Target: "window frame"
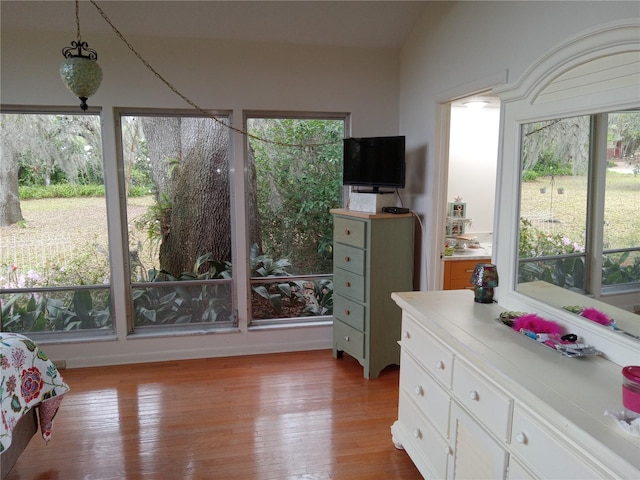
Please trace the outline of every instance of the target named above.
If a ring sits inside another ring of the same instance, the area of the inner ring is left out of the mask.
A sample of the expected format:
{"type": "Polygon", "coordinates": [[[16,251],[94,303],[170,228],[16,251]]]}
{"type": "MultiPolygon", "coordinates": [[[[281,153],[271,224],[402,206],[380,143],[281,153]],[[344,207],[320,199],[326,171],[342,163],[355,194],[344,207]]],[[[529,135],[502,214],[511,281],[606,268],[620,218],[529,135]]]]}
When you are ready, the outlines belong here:
{"type": "MultiPolygon", "coordinates": [[[[325,325],[333,323],[333,315],[279,318],[253,319],[252,303],[253,285],[281,281],[291,282],[308,280],[312,281],[328,279],[333,280],[333,273],[319,274],[302,274],[283,277],[251,277],[250,260],[247,265],[247,324],[249,329],[259,329],[272,327],[276,328],[280,327],[308,325],[325,325]]],[[[251,119],[281,119],[304,120],[334,120],[343,121],[343,138],[350,136],[351,128],[351,113],[343,112],[291,111],[265,110],[244,110],[243,115],[243,129],[248,132],[248,124],[251,119]]],[[[244,171],[247,172],[250,167],[249,148],[249,137],[244,143],[244,171]]],[[[249,178],[246,174],[244,178],[245,192],[245,200],[247,207],[247,221],[249,221],[249,214],[248,209],[250,192],[247,183],[249,178]]],[[[248,234],[244,247],[249,260],[251,246],[248,234]]],[[[342,186],[342,204],[344,205],[349,188],[342,186]]]]}
{"type": "MultiPolygon", "coordinates": [[[[640,282],[622,284],[604,285],[602,276],[603,260],[606,255],[624,252],[635,252],[640,255],[640,245],[632,247],[604,249],[604,240],[605,208],[606,195],[607,153],[608,116],[612,114],[634,112],[640,114],[640,109],[633,108],[589,114],[590,122],[590,132],[589,159],[587,191],[585,252],[527,258],[517,258],[517,280],[523,265],[543,261],[563,260],[568,258],[583,257],[585,264],[584,286],[581,293],[598,297],[616,296],[640,292],[640,282]]],[[[520,177],[522,177],[522,161],[520,161],[520,177]]],[[[524,124],[520,124],[520,131],[522,132],[524,124]]],[[[519,239],[521,232],[520,227],[517,234],[519,239]]]]}
{"type": "MultiPolygon", "coordinates": [[[[109,212],[107,196],[109,182],[107,173],[105,149],[105,135],[102,127],[104,120],[102,108],[93,106],[89,106],[86,110],[80,110],[76,107],[68,106],[17,105],[1,104],[0,109],[0,114],[51,115],[97,116],[101,125],[100,134],[100,142],[103,171],[105,194],[104,198],[106,219],[105,230],[107,237],[107,248],[109,255],[109,284],[79,285],[71,285],[47,287],[37,287],[10,289],[0,288],[0,294],[42,293],[49,292],[70,292],[108,290],[108,307],[111,313],[111,328],[84,329],[59,331],[39,331],[17,332],[23,334],[28,334],[30,338],[37,342],[44,344],[56,342],[79,341],[113,339],[117,334],[117,323],[114,317],[113,239],[109,230],[109,212]]],[[[0,317],[0,331],[3,331],[3,319],[0,317]]]]}
{"type": "Polygon", "coordinates": [[[124,296],[126,316],[127,333],[128,337],[167,336],[178,334],[211,333],[221,333],[237,331],[239,325],[237,285],[237,274],[233,274],[231,279],[191,280],[151,282],[132,282],[131,277],[132,270],[129,248],[127,201],[124,191],[125,180],[124,175],[125,170],[122,131],[122,117],[131,117],[136,116],[208,118],[213,116],[227,123],[229,168],[230,224],[231,261],[234,273],[238,271],[236,244],[235,238],[237,237],[234,211],[235,207],[232,200],[234,196],[234,181],[232,123],[233,117],[232,110],[214,109],[201,112],[190,109],[140,108],[120,107],[114,109],[116,145],[116,160],[118,171],[118,183],[121,192],[119,199],[122,239],[122,248],[125,253],[124,270],[124,296]],[[168,288],[178,286],[189,287],[226,285],[230,285],[231,309],[233,313],[233,321],[216,323],[212,322],[197,322],[185,324],[151,325],[135,325],[135,313],[133,295],[134,289],[153,287],[168,288]]]}

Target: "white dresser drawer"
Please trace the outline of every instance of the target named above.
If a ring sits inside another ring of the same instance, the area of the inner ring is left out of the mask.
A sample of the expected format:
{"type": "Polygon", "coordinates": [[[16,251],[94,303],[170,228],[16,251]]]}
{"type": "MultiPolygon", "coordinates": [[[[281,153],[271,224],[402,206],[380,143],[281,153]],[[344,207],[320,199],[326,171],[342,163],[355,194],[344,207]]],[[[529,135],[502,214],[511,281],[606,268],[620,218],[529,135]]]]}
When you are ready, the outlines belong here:
{"type": "Polygon", "coordinates": [[[513,455],[509,459],[508,473],[507,478],[510,480],[535,480],[535,478],[521,463],[517,461],[513,455]]]}
{"type": "Polygon", "coordinates": [[[479,373],[474,370],[465,361],[457,360],[453,380],[453,391],[459,402],[475,415],[495,434],[503,441],[508,441],[510,422],[513,402],[512,398],[502,391],[479,373]]]}
{"type": "Polygon", "coordinates": [[[610,477],[610,473],[600,471],[587,458],[568,448],[565,441],[553,434],[544,425],[533,418],[517,404],[514,409],[511,443],[512,449],[522,463],[526,465],[539,477],[549,479],[579,479],[583,480],[610,477]],[[551,462],[550,459],[558,459],[551,462]]]}
{"type": "Polygon", "coordinates": [[[423,367],[419,366],[410,353],[403,349],[401,355],[400,387],[405,391],[406,395],[413,399],[422,412],[431,422],[443,437],[448,438],[448,424],[450,401],[450,395],[425,371],[423,367]]]}
{"type": "Polygon", "coordinates": [[[413,460],[423,475],[428,478],[446,479],[448,459],[450,452],[450,448],[447,442],[420,413],[405,392],[401,392],[399,398],[399,407],[398,420],[406,434],[403,440],[403,447],[413,457],[420,457],[419,461],[413,460]]]}
{"type": "Polygon", "coordinates": [[[419,362],[436,378],[450,389],[452,384],[453,360],[453,353],[438,340],[421,327],[417,323],[412,317],[403,311],[402,331],[401,338],[402,347],[408,349],[419,362]]]}

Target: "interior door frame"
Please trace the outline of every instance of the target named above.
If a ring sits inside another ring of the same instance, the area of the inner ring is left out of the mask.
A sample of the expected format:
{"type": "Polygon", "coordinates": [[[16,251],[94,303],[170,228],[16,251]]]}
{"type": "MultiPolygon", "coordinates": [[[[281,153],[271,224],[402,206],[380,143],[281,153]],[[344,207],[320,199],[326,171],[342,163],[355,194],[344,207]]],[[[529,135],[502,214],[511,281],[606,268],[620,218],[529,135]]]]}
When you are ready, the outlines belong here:
{"type": "MultiPolygon", "coordinates": [[[[433,222],[437,238],[444,240],[446,231],[447,203],[449,168],[449,150],[451,123],[451,104],[457,101],[474,95],[491,94],[494,88],[508,83],[508,70],[502,70],[491,75],[468,82],[442,94],[436,108],[435,165],[441,166],[436,173],[434,188],[433,222]]],[[[441,290],[443,286],[444,260],[443,241],[431,243],[431,248],[427,255],[428,262],[432,267],[426,271],[426,279],[428,290],[441,290]]],[[[500,139],[502,136],[502,120],[500,126],[500,139]]]]}

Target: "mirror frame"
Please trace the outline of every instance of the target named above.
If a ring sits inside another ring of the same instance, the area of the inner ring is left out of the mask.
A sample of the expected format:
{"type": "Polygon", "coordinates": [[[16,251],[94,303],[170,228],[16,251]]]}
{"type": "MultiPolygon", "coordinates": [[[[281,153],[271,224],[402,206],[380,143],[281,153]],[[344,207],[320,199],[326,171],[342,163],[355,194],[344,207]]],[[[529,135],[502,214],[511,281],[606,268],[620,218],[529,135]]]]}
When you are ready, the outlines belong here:
{"type": "Polygon", "coordinates": [[[526,123],[566,117],[640,108],[640,18],[631,18],[599,25],[569,39],[535,61],[517,82],[494,89],[502,103],[502,132],[499,151],[494,234],[494,259],[500,274],[500,286],[495,290],[499,303],[511,310],[528,311],[557,321],[603,352],[608,359],[620,365],[638,364],[640,346],[637,340],[619,334],[564,310],[556,305],[516,291],[519,218],[519,209],[509,207],[519,205],[520,179],[521,126],[526,123]],[[625,65],[625,75],[616,77],[616,81],[605,83],[596,78],[599,70],[621,59],[616,66],[625,65]],[[577,77],[582,84],[576,88],[558,89],[558,82],[577,77]]]}

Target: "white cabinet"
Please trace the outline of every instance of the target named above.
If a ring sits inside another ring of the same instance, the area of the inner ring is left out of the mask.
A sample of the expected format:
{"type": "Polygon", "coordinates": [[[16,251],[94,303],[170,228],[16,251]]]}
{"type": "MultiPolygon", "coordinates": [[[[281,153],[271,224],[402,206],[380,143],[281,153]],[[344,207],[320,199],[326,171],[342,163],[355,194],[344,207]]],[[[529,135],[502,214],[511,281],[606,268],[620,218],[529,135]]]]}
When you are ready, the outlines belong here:
{"type": "Polygon", "coordinates": [[[508,455],[503,446],[492,438],[483,425],[475,420],[457,403],[453,402],[450,419],[451,445],[453,454],[449,458],[448,479],[491,479],[498,480],[506,477],[508,455]]]}
{"type": "Polygon", "coordinates": [[[471,291],[455,291],[394,293],[392,297],[403,310],[401,338],[401,357],[398,419],[392,426],[393,443],[399,448],[404,448],[425,478],[550,479],[640,478],[640,440],[625,433],[603,414],[606,408],[621,408],[620,367],[600,357],[568,359],[511,330],[496,319],[505,309],[496,304],[476,304],[471,291]]]}

